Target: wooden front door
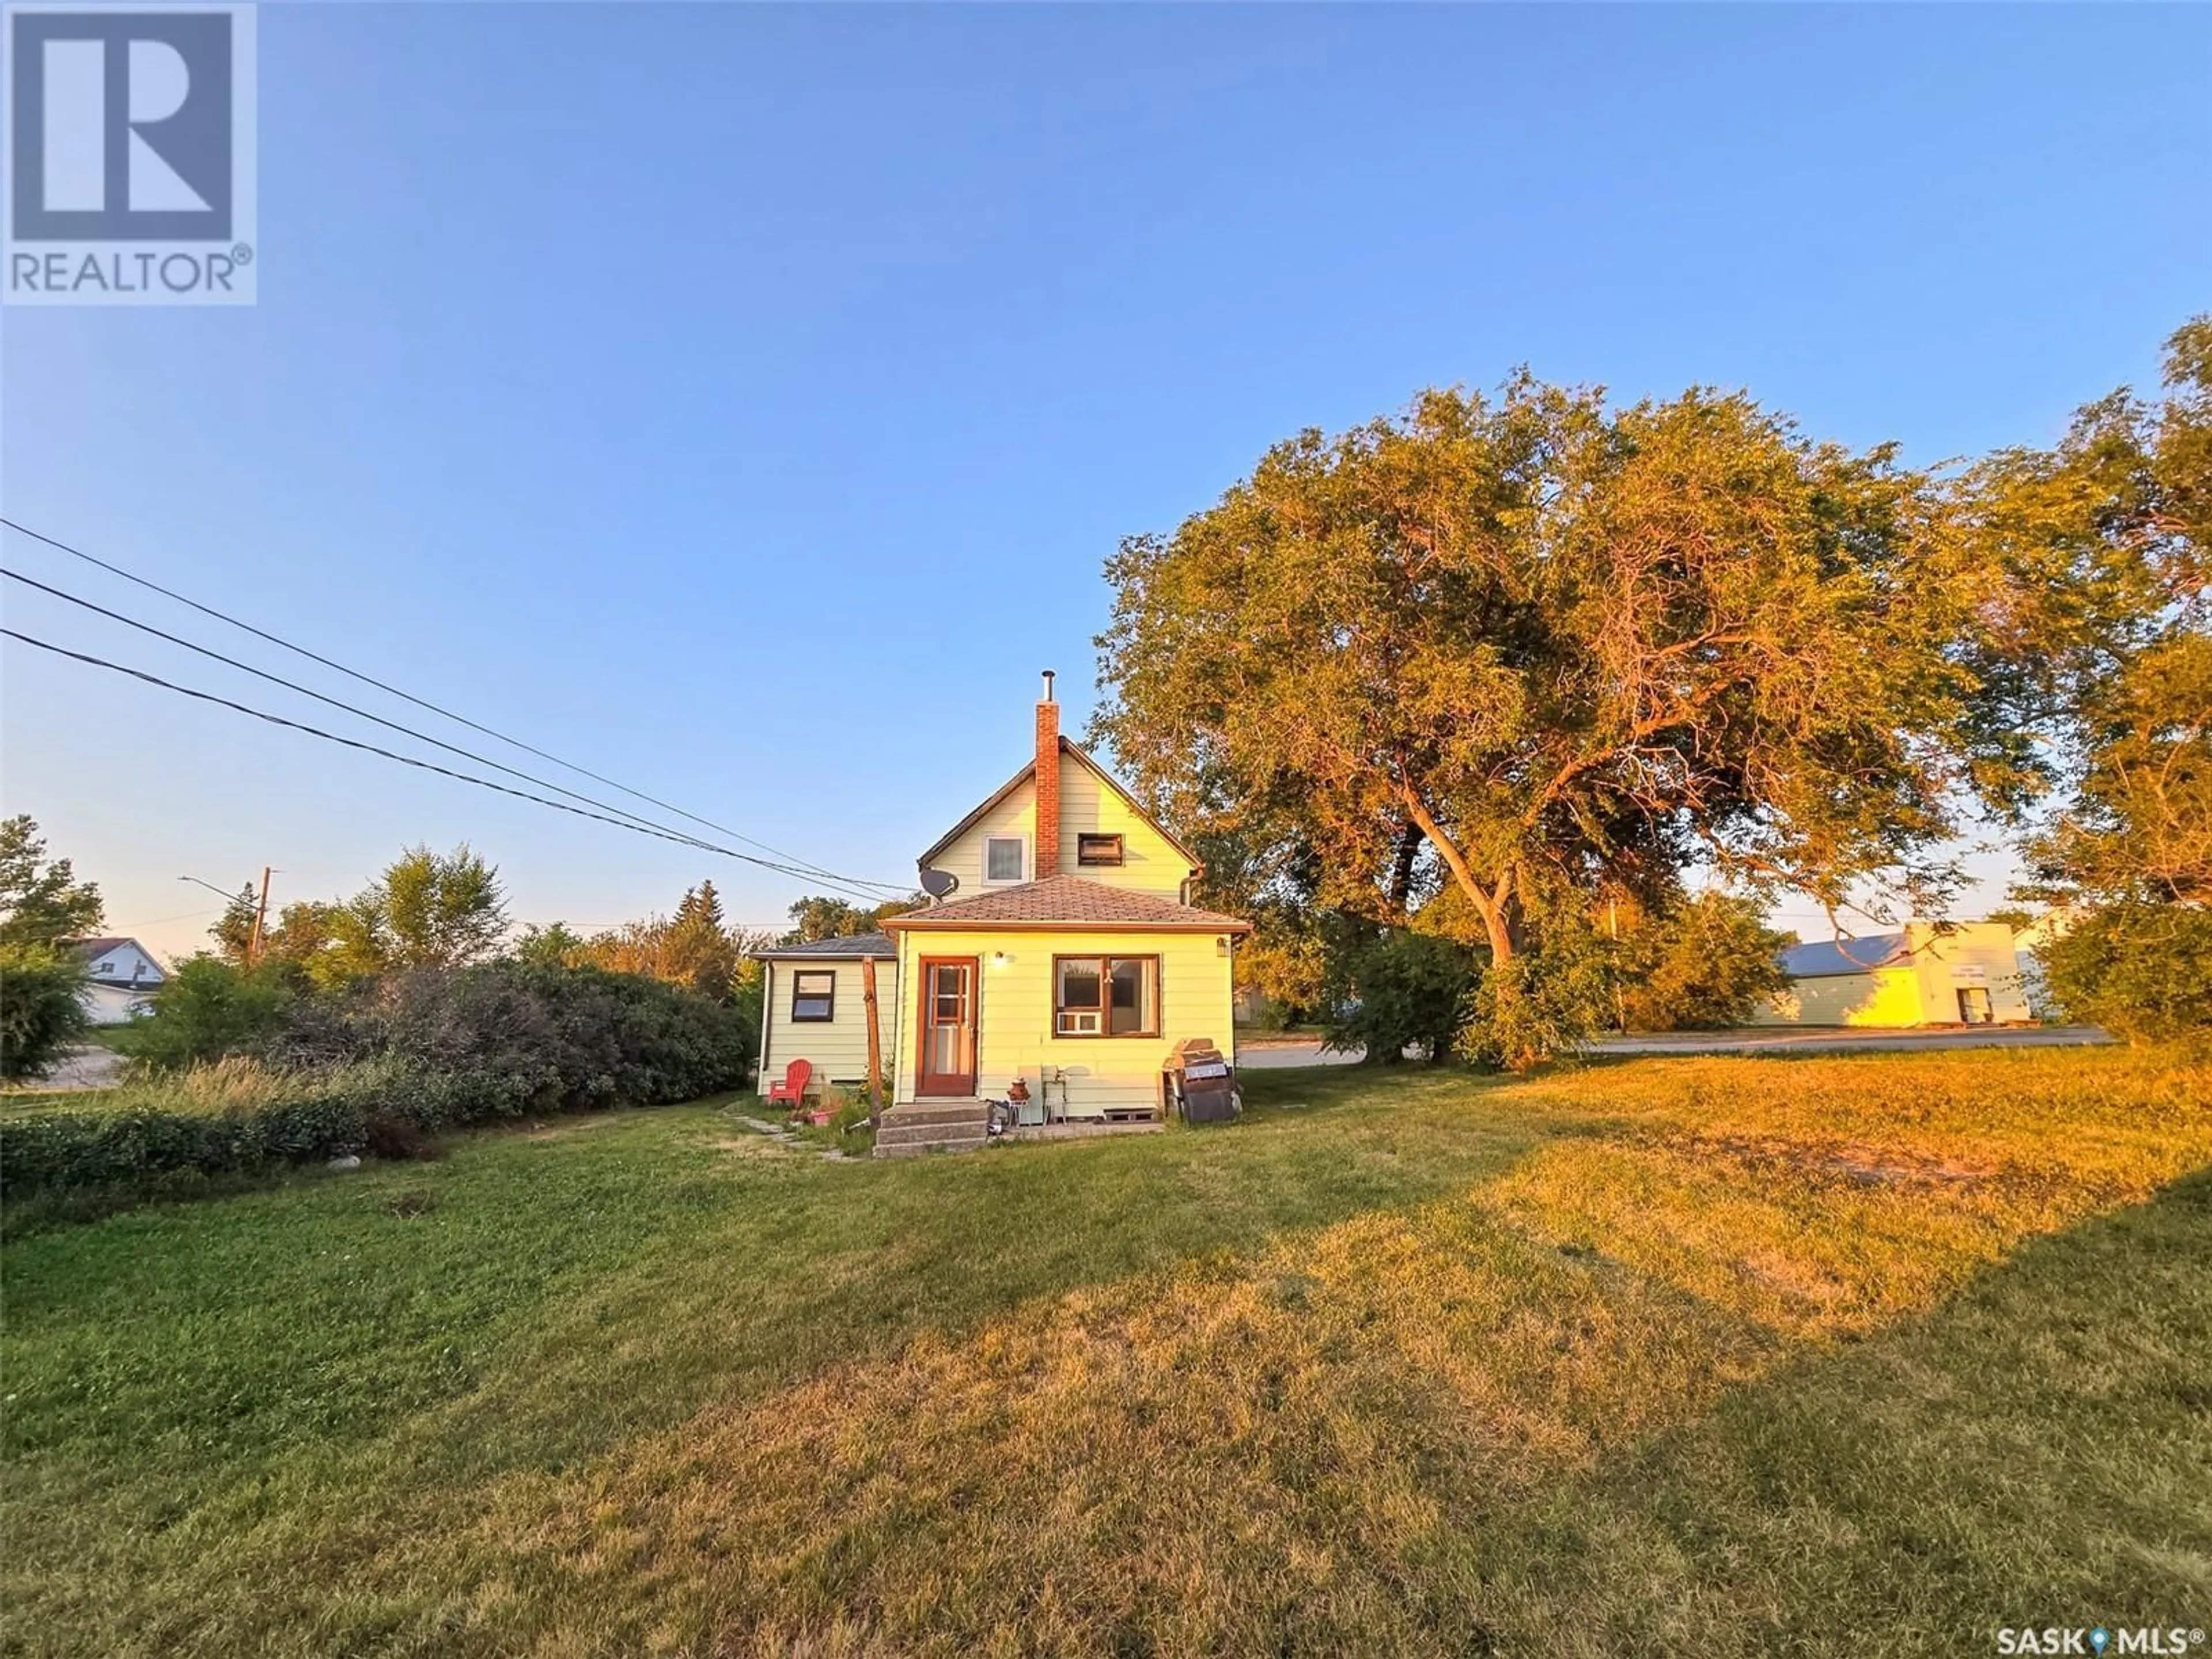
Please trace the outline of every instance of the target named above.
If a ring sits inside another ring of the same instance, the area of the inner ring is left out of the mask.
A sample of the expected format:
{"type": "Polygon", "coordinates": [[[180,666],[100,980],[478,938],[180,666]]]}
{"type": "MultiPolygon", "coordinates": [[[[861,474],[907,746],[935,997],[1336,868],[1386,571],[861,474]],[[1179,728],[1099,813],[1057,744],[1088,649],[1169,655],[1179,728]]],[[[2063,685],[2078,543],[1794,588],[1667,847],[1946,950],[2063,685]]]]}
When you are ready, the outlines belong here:
{"type": "Polygon", "coordinates": [[[979,975],[978,958],[923,957],[921,961],[919,1049],[915,1091],[917,1097],[972,1097],[975,1094],[979,975]]]}

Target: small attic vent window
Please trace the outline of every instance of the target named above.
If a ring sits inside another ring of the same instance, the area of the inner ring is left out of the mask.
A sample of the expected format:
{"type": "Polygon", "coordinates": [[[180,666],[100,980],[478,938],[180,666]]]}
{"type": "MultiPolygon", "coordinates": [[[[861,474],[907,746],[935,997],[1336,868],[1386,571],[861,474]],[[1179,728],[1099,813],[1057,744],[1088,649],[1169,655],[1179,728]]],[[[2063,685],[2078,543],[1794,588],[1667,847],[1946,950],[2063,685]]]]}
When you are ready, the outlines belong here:
{"type": "Polygon", "coordinates": [[[1099,867],[1119,867],[1124,864],[1124,837],[1119,834],[1080,834],[1076,840],[1079,866],[1099,867]]]}

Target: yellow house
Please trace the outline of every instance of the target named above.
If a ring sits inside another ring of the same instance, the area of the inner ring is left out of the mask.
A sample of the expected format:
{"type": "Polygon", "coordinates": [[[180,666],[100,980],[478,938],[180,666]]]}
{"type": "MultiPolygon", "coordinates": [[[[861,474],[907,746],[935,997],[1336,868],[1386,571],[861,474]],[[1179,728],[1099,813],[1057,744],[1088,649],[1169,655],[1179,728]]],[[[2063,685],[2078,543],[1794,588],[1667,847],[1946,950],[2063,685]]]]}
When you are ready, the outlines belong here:
{"type": "Polygon", "coordinates": [[[2031,1012],[2011,927],[2001,923],[1945,923],[1911,921],[1901,932],[1787,947],[1780,962],[1792,982],[1753,1015],[1753,1024],[1874,1027],[1989,1024],[2029,1019],[2031,1012]]]}
{"type": "Polygon", "coordinates": [[[1060,734],[1049,673],[1036,712],[1034,757],[920,857],[922,886],[934,902],[884,924],[896,945],[896,1016],[888,1045],[893,1103],[878,1133],[878,1155],[981,1146],[987,1137],[989,1100],[1029,1096],[1024,1120],[1047,1132],[1117,1124],[1156,1125],[1164,1118],[1166,1061],[1188,1038],[1210,1039],[1232,1063],[1231,948],[1249,923],[1188,903],[1200,862],[1089,755],[1060,734]]]}

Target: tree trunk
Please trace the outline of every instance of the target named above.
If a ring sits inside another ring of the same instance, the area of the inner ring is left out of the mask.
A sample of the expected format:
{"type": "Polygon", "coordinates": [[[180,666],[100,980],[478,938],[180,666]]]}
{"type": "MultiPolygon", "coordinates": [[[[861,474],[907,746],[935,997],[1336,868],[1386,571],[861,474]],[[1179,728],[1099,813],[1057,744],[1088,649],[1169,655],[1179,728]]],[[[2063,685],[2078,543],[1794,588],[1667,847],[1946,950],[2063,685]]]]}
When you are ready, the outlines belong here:
{"type": "Polygon", "coordinates": [[[1409,786],[1400,786],[1411,819],[1427,840],[1435,845],[1456,882],[1475,908],[1483,922],[1494,963],[1504,963],[1516,954],[1507,908],[1511,899],[1512,873],[1510,869],[1499,877],[1495,890],[1485,887],[1474,874],[1461,851],[1442,831],[1432,815],[1409,786]]]}
{"type": "Polygon", "coordinates": [[[1394,859],[1389,895],[1390,904],[1395,913],[1401,918],[1409,913],[1414,868],[1425,836],[1419,825],[1408,821],[1400,833],[1394,859]]]}

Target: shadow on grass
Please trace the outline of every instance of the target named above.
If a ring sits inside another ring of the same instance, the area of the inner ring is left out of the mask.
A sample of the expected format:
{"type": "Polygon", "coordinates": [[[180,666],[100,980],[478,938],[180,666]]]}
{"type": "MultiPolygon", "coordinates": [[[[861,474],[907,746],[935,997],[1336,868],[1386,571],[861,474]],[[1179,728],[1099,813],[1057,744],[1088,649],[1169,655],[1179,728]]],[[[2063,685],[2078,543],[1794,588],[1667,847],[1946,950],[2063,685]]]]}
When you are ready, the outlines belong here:
{"type": "Polygon", "coordinates": [[[1588,1656],[1627,1653],[1727,1656],[1987,1652],[2001,1626],[2203,1628],[2212,1607],[2212,1171],[2199,1171],[2137,1206],[2028,1243],[1936,1309],[1841,1352],[1803,1356],[1717,1402],[1708,1414],[1537,1496],[1513,1527],[1473,1535],[1466,1568],[1485,1585],[1483,1615],[1506,1650],[1588,1656]]]}
{"type": "MultiPolygon", "coordinates": [[[[2015,1510],[2039,1501],[2051,1462],[2085,1461],[2097,1490],[2132,1478],[2130,1440],[2110,1463],[2069,1426],[2104,1342],[2139,1356],[2180,1280],[2134,1271],[2127,1234],[2094,1273],[2066,1259],[2007,1304],[2018,1355],[2066,1350],[2061,1383],[2007,1416],[1980,1407],[2021,1370],[1959,1351],[1973,1331],[1929,1310],[2054,1249],[2100,1236],[2085,1217],[2210,1156],[2197,1074],[2105,1059],[1986,1066],[1946,1059],[1867,1085],[1858,1061],[1804,1073],[1714,1060],[1506,1084],[1424,1069],[1274,1074],[1249,1121],[1229,1127],[838,1170],[802,1156],[732,1158],[714,1114],[681,1111],[607,1135],[488,1141],[410,1182],[438,1201],[408,1218],[374,1199],[278,1194],[37,1242],[35,1294],[10,1310],[40,1458],[18,1473],[11,1602],[82,1650],[946,1653],[1792,1650],[1779,1639],[1729,1644],[1730,1598],[1690,1594],[1708,1574],[1742,1600],[1746,1628],[1819,1637],[1823,1609],[1878,1620],[1887,1516],[1831,1488],[1925,1449],[1913,1423],[1971,1444],[1979,1423],[2002,1424],[1980,1480],[2015,1510]],[[1924,1179],[1914,1160],[1933,1146],[1980,1169],[1992,1133],[2045,1160],[2014,1178],[1924,1179]],[[1823,1526],[1846,1548],[1869,1529],[1849,1593],[1822,1587],[1823,1526]],[[1766,1534],[1775,1505],[1810,1491],[1799,1530],[1766,1534]],[[1871,1177],[1838,1155],[1868,1137],[1885,1146],[1871,1177]]],[[[1911,1637],[1983,1617],[1971,1516],[1920,1532],[1911,1637]]],[[[2112,1509],[2108,1535],[2186,1564],[2198,1536],[2112,1509]]],[[[1942,1498],[1908,1481],[1900,1527],[1942,1498]]],[[[2202,1259],[2202,1230],[2153,1245],[2202,1259]]]]}

